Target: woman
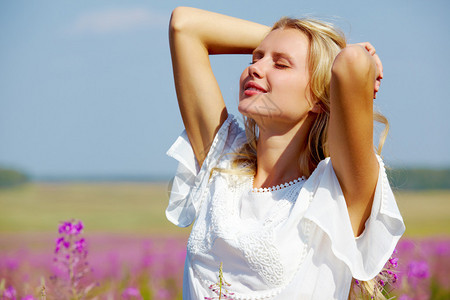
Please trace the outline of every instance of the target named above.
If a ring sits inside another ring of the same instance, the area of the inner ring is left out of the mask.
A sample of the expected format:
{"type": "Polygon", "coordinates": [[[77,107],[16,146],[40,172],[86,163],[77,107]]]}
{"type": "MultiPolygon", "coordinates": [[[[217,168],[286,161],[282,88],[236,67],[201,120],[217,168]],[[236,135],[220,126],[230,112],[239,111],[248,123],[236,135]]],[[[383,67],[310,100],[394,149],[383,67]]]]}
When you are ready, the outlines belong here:
{"type": "Polygon", "coordinates": [[[382,160],[375,154],[373,142],[373,102],[383,76],[381,62],[370,43],[346,46],[343,36],[330,25],[312,20],[281,19],[272,29],[255,23],[197,9],[180,7],[173,11],[170,26],[170,43],[175,83],[180,110],[186,130],[168,151],[168,155],[178,160],[179,164],[166,214],[169,220],[179,226],[188,226],[195,220],[188,243],[183,288],[183,299],[204,299],[218,294],[213,291],[219,274],[229,283],[225,294],[235,299],[348,299],[352,278],[367,281],[375,277],[389,258],[404,230],[404,225],[385,174],[382,160]],[[240,127],[233,116],[227,112],[221,93],[210,66],[209,54],[253,54],[251,65],[244,70],[240,78],[239,111],[245,116],[245,131],[240,127]]]}

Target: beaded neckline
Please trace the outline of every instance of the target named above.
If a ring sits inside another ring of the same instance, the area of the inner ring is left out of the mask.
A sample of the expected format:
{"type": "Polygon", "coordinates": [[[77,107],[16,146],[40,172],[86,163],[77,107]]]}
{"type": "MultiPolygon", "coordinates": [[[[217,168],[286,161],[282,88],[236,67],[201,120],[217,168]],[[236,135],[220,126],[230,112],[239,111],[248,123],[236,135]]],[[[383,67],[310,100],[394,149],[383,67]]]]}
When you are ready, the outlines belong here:
{"type": "Polygon", "coordinates": [[[298,178],[293,180],[293,181],[286,182],[286,183],[270,187],[264,188],[253,188],[254,178],[253,176],[251,179],[251,192],[256,193],[264,193],[271,192],[283,189],[297,184],[306,180],[305,176],[302,176],[298,178]]]}

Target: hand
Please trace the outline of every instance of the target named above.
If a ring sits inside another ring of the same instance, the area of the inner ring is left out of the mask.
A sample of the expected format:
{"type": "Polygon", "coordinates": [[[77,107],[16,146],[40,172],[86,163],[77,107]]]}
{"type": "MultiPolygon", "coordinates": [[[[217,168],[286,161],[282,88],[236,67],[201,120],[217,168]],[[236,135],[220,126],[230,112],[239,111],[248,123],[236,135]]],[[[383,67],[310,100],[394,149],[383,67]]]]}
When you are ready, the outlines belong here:
{"type": "Polygon", "coordinates": [[[376,99],[376,94],[379,90],[381,82],[381,80],[383,77],[383,67],[380,59],[376,52],[375,48],[368,42],[365,42],[361,43],[357,43],[357,45],[359,45],[366,49],[373,58],[376,66],[376,70],[375,79],[376,79],[374,89],[374,97],[372,98],[376,99]]]}

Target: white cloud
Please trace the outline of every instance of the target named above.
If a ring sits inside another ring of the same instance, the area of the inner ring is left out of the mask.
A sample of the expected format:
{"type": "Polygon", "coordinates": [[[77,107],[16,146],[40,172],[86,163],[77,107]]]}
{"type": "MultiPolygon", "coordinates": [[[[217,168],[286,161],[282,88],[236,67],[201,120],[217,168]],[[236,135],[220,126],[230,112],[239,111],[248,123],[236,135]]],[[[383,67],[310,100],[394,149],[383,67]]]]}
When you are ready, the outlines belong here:
{"type": "Polygon", "coordinates": [[[133,9],[112,9],[103,11],[86,13],[79,16],[70,29],[71,32],[76,33],[88,33],[101,34],[119,32],[132,31],[138,29],[157,27],[166,26],[169,21],[169,17],[143,8],[137,8],[133,9]]]}

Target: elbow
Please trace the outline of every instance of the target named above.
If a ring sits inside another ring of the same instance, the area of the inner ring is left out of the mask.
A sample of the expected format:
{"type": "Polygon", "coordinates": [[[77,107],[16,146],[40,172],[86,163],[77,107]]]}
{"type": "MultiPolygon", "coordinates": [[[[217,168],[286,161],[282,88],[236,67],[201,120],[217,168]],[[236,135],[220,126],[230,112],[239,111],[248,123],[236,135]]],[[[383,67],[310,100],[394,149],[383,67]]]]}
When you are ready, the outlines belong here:
{"type": "Polygon", "coordinates": [[[376,67],[374,62],[370,54],[362,47],[358,45],[353,45],[343,49],[336,57],[333,63],[332,68],[332,75],[338,79],[345,78],[350,78],[351,80],[360,79],[369,79],[373,80],[375,76],[376,67]]]}
{"type": "Polygon", "coordinates": [[[186,31],[186,28],[188,28],[189,20],[192,20],[191,16],[192,14],[192,8],[186,7],[176,7],[172,12],[169,25],[169,36],[172,36],[177,33],[186,31]]]}

